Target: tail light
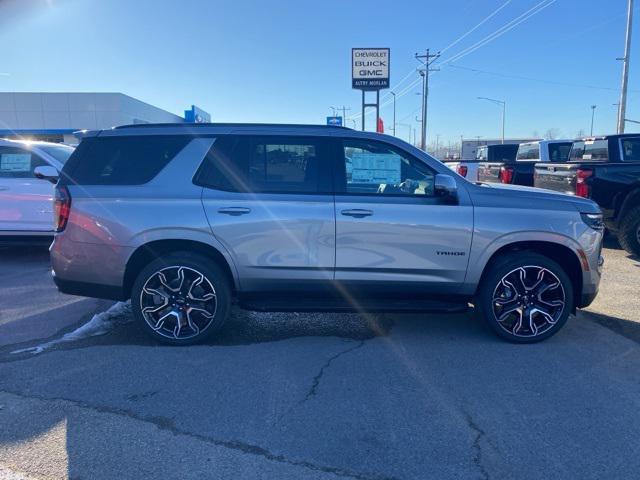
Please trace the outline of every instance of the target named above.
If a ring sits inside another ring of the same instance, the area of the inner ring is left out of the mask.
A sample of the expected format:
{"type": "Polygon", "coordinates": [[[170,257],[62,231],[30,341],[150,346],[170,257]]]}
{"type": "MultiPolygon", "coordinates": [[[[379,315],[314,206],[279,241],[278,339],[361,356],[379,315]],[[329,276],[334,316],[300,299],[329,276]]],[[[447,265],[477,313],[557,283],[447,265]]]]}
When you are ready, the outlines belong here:
{"type": "Polygon", "coordinates": [[[54,229],[57,233],[63,231],[66,226],[69,217],[71,204],[71,198],[67,187],[63,186],[59,186],[55,188],[54,207],[54,229]]]}
{"type": "Polygon", "coordinates": [[[511,184],[513,179],[513,168],[511,167],[502,166],[500,169],[499,178],[501,182],[502,183],[507,184],[511,184]]]}
{"type": "Polygon", "coordinates": [[[465,178],[468,172],[468,167],[464,165],[458,165],[456,169],[457,173],[462,176],[465,178]]]}
{"type": "Polygon", "coordinates": [[[586,181],[592,176],[593,172],[591,169],[585,169],[579,168],[576,173],[575,195],[581,197],[585,198],[589,198],[590,194],[590,187],[586,181]]]}

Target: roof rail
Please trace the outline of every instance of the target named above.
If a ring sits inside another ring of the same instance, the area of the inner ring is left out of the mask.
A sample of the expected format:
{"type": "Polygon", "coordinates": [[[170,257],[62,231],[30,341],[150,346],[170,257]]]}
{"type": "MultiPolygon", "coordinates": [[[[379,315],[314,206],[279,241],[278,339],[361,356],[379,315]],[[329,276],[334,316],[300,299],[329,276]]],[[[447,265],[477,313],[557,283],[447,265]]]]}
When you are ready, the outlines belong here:
{"type": "Polygon", "coordinates": [[[161,128],[176,127],[195,128],[218,127],[275,127],[298,128],[317,128],[342,129],[350,130],[350,128],[345,126],[341,126],[317,124],[287,124],[265,123],[146,123],[142,124],[130,124],[113,127],[115,130],[133,128],[161,128]]]}

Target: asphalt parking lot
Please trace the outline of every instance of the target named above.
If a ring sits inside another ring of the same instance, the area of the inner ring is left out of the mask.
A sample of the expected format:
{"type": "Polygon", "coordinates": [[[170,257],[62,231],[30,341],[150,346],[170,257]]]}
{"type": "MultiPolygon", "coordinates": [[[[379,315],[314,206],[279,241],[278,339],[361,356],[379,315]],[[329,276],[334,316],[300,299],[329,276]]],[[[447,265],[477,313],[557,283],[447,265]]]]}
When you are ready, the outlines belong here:
{"type": "Polygon", "coordinates": [[[100,316],[112,303],[59,295],[49,281],[46,251],[0,251],[0,306],[0,478],[297,478],[410,479],[439,478],[633,478],[640,468],[640,381],[640,296],[640,264],[609,239],[605,251],[605,274],[598,299],[590,308],[571,318],[563,330],[545,343],[525,346],[501,342],[473,318],[472,310],[463,314],[361,315],[351,314],[265,314],[236,311],[219,336],[205,345],[178,348],[153,345],[133,327],[127,305],[118,305],[100,316]]]}

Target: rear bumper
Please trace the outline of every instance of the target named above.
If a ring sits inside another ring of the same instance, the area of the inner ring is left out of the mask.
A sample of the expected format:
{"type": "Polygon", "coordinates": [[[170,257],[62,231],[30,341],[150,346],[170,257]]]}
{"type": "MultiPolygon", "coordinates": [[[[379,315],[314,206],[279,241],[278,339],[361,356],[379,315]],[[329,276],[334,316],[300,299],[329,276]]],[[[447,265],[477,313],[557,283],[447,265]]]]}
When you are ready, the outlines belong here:
{"type": "Polygon", "coordinates": [[[100,298],[121,300],[124,296],[122,287],[126,263],[133,248],[112,245],[84,243],[70,240],[63,234],[55,237],[50,249],[50,255],[53,279],[61,292],[76,295],[100,298]]]}
{"type": "Polygon", "coordinates": [[[58,278],[52,270],[52,278],[59,291],[66,294],[73,295],[97,298],[112,300],[126,300],[124,292],[121,287],[99,284],[82,282],[78,281],[65,280],[58,278]]]}

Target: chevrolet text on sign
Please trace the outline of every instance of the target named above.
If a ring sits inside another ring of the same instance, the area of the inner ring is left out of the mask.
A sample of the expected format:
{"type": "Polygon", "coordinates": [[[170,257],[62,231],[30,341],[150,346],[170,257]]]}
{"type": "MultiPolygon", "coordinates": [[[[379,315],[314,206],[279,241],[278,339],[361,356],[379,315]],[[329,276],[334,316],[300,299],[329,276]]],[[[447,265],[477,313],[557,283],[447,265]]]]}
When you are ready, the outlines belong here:
{"type": "Polygon", "coordinates": [[[389,87],[390,57],[390,48],[352,48],[352,88],[356,89],[371,90],[377,90],[389,87]]]}

